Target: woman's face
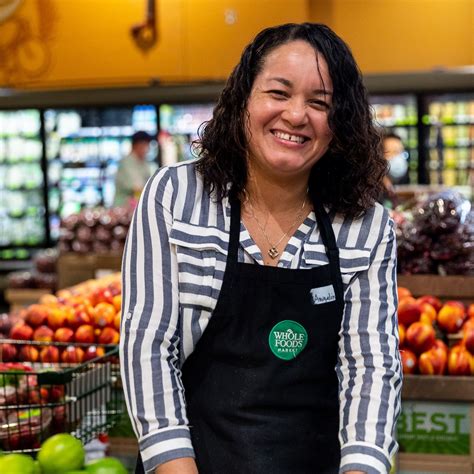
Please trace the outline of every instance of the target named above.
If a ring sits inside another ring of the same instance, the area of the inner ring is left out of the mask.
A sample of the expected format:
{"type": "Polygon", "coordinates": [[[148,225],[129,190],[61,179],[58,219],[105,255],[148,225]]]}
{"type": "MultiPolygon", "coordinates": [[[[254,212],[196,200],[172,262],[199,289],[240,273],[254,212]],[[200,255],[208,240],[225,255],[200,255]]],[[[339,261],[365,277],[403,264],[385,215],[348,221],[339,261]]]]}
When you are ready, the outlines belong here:
{"type": "Polygon", "coordinates": [[[317,54],[311,45],[301,40],[296,40],[278,47],[270,52],[265,59],[263,67],[254,82],[247,104],[248,120],[247,136],[250,165],[279,178],[286,177],[307,176],[311,168],[327,150],[332,138],[332,133],[328,125],[328,117],[332,96],[332,83],[326,62],[321,54],[317,54]]]}

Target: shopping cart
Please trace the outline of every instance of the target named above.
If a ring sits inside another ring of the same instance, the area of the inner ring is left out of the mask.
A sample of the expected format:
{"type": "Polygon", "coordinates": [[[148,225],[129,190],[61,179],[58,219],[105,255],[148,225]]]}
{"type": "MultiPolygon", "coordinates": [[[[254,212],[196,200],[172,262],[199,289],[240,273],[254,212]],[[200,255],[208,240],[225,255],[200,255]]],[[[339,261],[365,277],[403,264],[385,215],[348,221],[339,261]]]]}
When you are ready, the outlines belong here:
{"type": "MultiPolygon", "coordinates": [[[[101,433],[106,433],[120,418],[122,411],[121,389],[119,385],[118,350],[117,346],[100,346],[104,348],[104,354],[82,363],[0,362],[0,449],[7,452],[23,452],[33,453],[38,450],[43,440],[56,433],[69,432],[79,439],[85,444],[101,433]]],[[[37,351],[45,347],[56,347],[58,351],[64,351],[69,347],[80,348],[89,344],[6,340],[2,339],[0,344],[11,344],[18,348],[18,353],[24,346],[23,353],[33,352],[32,347],[37,351]]]]}

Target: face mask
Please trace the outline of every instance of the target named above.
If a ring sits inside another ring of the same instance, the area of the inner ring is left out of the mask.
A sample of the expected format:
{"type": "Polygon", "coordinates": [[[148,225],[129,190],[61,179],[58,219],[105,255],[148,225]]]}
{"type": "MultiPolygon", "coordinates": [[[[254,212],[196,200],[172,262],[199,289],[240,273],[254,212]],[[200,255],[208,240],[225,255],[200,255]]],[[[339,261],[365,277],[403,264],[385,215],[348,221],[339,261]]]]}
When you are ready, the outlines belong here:
{"type": "Polygon", "coordinates": [[[408,169],[408,161],[407,163],[408,153],[406,152],[402,152],[392,158],[389,162],[389,176],[393,179],[399,179],[403,177],[406,173],[408,169]]]}

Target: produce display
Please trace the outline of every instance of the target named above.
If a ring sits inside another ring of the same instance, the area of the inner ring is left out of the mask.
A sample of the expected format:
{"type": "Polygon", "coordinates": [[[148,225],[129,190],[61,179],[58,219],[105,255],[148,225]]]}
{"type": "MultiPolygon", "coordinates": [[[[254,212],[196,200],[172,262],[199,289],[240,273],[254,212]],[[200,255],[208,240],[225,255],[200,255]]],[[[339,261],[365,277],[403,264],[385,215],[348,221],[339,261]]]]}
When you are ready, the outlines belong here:
{"type": "Polygon", "coordinates": [[[101,254],[111,252],[122,253],[133,212],[133,208],[122,207],[108,209],[104,208],[85,209],[79,213],[70,215],[62,220],[60,226],[59,249],[62,252],[69,252],[84,253],[93,252],[101,254]]]}
{"type": "Polygon", "coordinates": [[[85,450],[80,440],[69,434],[63,433],[54,435],[43,442],[38,452],[36,461],[31,456],[24,454],[11,454],[0,456],[0,472],[11,474],[126,474],[128,471],[118,459],[111,457],[107,457],[85,462],[86,454],[85,450]]]}
{"type": "Polygon", "coordinates": [[[120,274],[113,274],[97,280],[90,280],[69,289],[59,290],[56,295],[48,294],[41,297],[39,303],[31,305],[19,314],[0,315],[0,339],[12,339],[18,341],[37,341],[37,345],[33,344],[23,345],[4,342],[0,346],[0,354],[2,362],[11,362],[80,363],[104,354],[104,348],[99,345],[118,344],[121,313],[121,287],[120,274]],[[50,343],[63,343],[63,345],[55,345],[50,343]]]}
{"type": "Polygon", "coordinates": [[[474,275],[474,212],[469,201],[453,191],[447,191],[430,196],[422,202],[416,204],[413,210],[394,211],[393,216],[397,226],[397,241],[398,273],[404,274],[474,275]]]}
{"type": "Polygon", "coordinates": [[[441,375],[474,375],[474,303],[466,307],[462,302],[452,300],[443,302],[434,296],[425,296],[415,299],[408,288],[398,287],[399,304],[398,311],[400,346],[400,352],[404,374],[441,375]]]}

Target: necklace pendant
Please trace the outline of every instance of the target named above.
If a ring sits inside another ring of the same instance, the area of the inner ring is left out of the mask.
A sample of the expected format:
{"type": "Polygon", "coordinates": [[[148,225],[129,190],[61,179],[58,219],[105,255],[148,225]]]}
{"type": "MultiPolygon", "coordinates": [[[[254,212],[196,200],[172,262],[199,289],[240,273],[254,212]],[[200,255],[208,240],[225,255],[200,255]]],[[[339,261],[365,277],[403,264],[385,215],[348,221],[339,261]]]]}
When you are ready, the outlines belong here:
{"type": "Polygon", "coordinates": [[[273,259],[274,259],[279,255],[279,251],[273,246],[268,250],[268,255],[273,259]]]}

